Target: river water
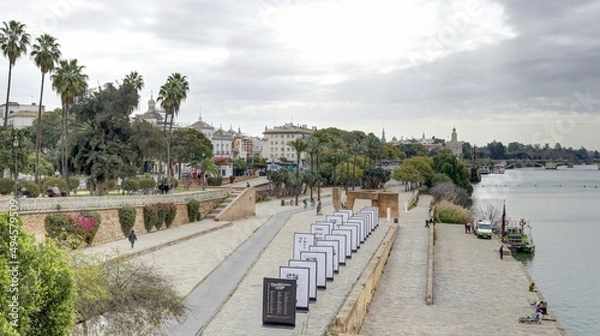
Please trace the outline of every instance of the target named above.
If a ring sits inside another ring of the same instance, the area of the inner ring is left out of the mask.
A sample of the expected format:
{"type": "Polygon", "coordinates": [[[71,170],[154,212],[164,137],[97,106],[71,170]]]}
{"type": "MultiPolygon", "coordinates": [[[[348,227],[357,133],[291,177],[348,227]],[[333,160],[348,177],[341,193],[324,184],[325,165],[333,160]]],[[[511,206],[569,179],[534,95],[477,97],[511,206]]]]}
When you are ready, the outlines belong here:
{"type": "Polygon", "coordinates": [[[522,261],[525,265],[536,284],[548,302],[548,309],[556,314],[569,335],[600,335],[600,171],[596,164],[571,168],[561,167],[557,170],[546,170],[542,168],[530,168],[506,170],[505,174],[482,175],[482,182],[474,186],[475,207],[487,207],[487,204],[496,204],[501,213],[502,201],[506,202],[507,217],[516,220],[523,218],[527,219],[533,228],[532,232],[536,248],[535,257],[522,261]]]}

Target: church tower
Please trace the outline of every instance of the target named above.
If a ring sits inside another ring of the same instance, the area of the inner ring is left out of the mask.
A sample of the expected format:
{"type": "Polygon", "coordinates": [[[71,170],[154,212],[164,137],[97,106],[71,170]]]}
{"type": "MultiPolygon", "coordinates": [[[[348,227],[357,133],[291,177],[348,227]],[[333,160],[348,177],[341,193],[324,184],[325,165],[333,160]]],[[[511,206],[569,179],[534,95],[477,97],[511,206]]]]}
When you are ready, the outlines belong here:
{"type": "Polygon", "coordinates": [[[385,133],[385,129],[383,128],[382,127],[382,132],[381,139],[382,143],[386,143],[385,133]]]}

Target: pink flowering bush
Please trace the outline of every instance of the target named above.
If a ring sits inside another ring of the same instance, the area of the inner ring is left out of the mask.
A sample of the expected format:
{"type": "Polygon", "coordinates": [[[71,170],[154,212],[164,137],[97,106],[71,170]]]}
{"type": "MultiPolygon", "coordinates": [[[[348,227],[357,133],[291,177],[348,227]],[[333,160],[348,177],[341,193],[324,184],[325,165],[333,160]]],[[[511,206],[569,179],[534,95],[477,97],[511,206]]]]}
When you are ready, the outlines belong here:
{"type": "Polygon", "coordinates": [[[86,242],[87,245],[91,245],[98,230],[101,222],[101,217],[99,213],[94,211],[85,211],[75,215],[61,214],[48,215],[45,219],[45,228],[49,238],[53,239],[60,243],[61,245],[76,249],[80,246],[82,242],[86,242]]]}

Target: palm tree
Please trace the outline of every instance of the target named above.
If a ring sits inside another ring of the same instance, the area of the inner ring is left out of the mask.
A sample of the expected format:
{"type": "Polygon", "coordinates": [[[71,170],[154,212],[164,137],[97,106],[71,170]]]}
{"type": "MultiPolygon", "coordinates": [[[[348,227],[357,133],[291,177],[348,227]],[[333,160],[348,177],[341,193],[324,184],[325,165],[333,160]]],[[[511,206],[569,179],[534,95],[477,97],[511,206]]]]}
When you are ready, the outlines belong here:
{"type": "Polygon", "coordinates": [[[5,20],[3,23],[4,27],[0,28],[0,48],[3,54],[9,61],[9,68],[7,90],[6,102],[4,118],[4,126],[7,126],[8,111],[11,85],[12,69],[18,58],[27,53],[27,49],[30,44],[30,35],[25,32],[25,24],[12,20],[7,23],[5,20]]]}
{"type": "Polygon", "coordinates": [[[189,89],[189,84],[187,80],[187,77],[178,73],[173,73],[168,78],[166,83],[160,88],[158,100],[161,104],[161,106],[165,109],[167,116],[170,115],[169,129],[168,134],[167,159],[168,168],[167,172],[169,179],[172,177],[172,169],[170,160],[171,138],[174,116],[178,114],[180,109],[181,103],[186,100],[189,89]]]}
{"type": "MultiPolygon", "coordinates": [[[[308,145],[304,139],[299,138],[288,142],[288,145],[292,147],[296,152],[296,183],[299,183],[301,181],[299,175],[299,165],[301,157],[301,153],[306,151],[308,147],[308,145]]],[[[295,193],[295,205],[298,205],[298,195],[301,188],[299,188],[295,193]]]]}
{"type": "Polygon", "coordinates": [[[207,173],[209,173],[213,175],[218,176],[220,173],[219,167],[212,161],[210,157],[206,157],[199,161],[195,161],[190,164],[191,167],[201,171],[202,173],[202,181],[203,190],[206,185],[207,185],[206,174],[207,173]]]}
{"type": "Polygon", "coordinates": [[[60,95],[62,107],[61,142],[63,176],[66,184],[66,194],[69,195],[69,185],[68,180],[69,176],[67,150],[68,129],[67,124],[67,116],[75,98],[85,92],[88,86],[87,84],[88,76],[82,72],[85,67],[79,65],[75,58],[70,60],[60,60],[59,66],[51,77],[53,89],[60,95]]]}
{"type": "Polygon", "coordinates": [[[137,71],[133,71],[126,75],[123,81],[124,86],[125,85],[132,85],[135,90],[137,91],[138,95],[138,99],[140,98],[139,94],[142,89],[143,89],[145,85],[144,80],[142,75],[140,75],[137,71]]]}
{"type": "Polygon", "coordinates": [[[42,113],[43,96],[45,79],[46,74],[53,71],[61,56],[60,45],[55,38],[47,34],[43,34],[36,39],[36,43],[32,45],[32,50],[30,55],[33,59],[35,64],[40,70],[42,74],[40,94],[39,104],[38,108],[36,144],[35,167],[35,182],[38,183],[39,179],[39,155],[41,151],[42,123],[41,117],[42,113]]]}
{"type": "Polygon", "coordinates": [[[357,178],[356,175],[356,170],[357,156],[362,153],[363,149],[362,145],[358,142],[354,142],[352,149],[353,156],[354,154],[353,163],[352,183],[352,189],[354,192],[355,188],[355,182],[357,178]]]}
{"type": "MultiPolygon", "coordinates": [[[[319,155],[318,154],[320,150],[321,144],[319,137],[311,136],[306,141],[308,146],[307,151],[310,157],[310,169],[311,173],[314,177],[314,183],[316,183],[318,188],[319,183],[319,179],[318,166],[316,176],[314,172],[315,160],[315,155],[319,155]]],[[[311,182],[310,189],[310,197],[313,201],[313,185],[311,182]]]]}

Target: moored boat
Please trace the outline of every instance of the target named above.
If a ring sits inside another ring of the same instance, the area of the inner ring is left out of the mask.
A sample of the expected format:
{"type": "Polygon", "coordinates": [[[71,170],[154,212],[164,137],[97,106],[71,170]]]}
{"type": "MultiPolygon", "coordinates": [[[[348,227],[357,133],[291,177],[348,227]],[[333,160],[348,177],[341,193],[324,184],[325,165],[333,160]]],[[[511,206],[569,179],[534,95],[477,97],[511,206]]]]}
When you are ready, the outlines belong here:
{"type": "Polygon", "coordinates": [[[502,236],[502,242],[508,245],[509,249],[514,253],[527,254],[535,254],[535,245],[533,240],[531,227],[527,221],[523,218],[519,221],[506,221],[506,208],[504,204],[501,222],[502,226],[501,230],[502,236]]]}

